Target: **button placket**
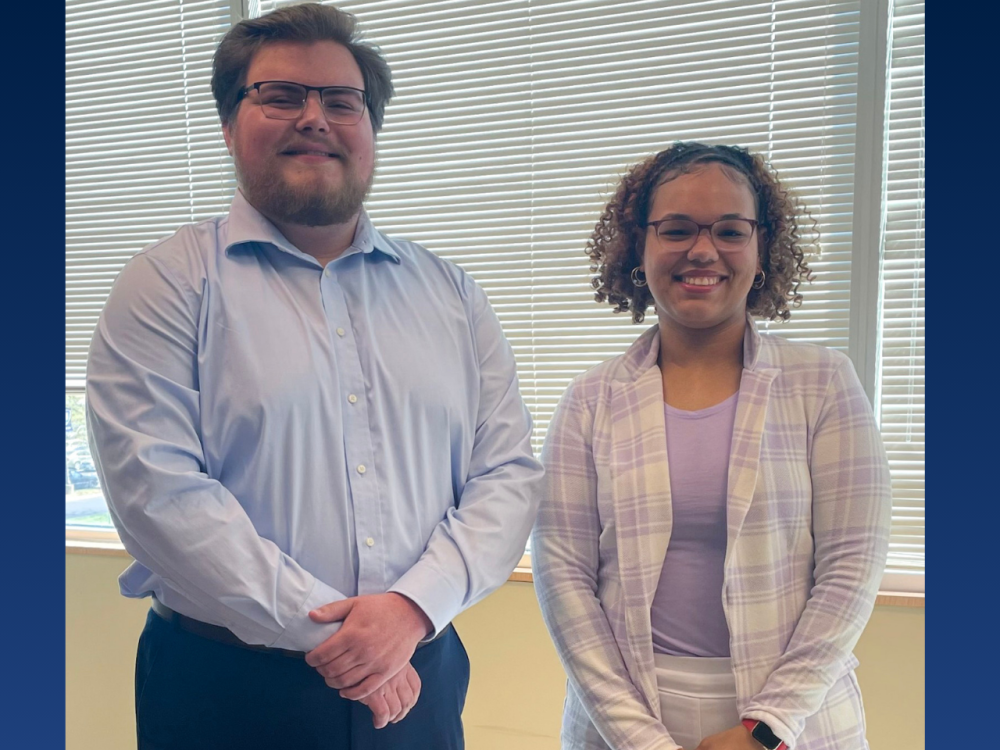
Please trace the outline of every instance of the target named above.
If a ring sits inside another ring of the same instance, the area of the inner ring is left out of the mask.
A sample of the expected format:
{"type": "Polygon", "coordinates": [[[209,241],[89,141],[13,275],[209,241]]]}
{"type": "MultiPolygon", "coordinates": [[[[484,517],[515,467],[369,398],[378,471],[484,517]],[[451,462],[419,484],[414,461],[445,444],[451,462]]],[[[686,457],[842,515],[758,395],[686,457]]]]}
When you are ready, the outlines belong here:
{"type": "Polygon", "coordinates": [[[351,406],[341,412],[344,434],[344,449],[349,469],[348,479],[354,513],[355,538],[360,549],[364,551],[358,558],[358,593],[362,594],[385,590],[385,585],[381,546],[375,547],[376,532],[381,529],[381,515],[377,476],[374,472],[374,459],[366,399],[362,396],[366,392],[360,353],[351,321],[351,304],[343,286],[338,281],[344,274],[351,275],[350,267],[345,267],[334,274],[325,276],[323,287],[328,319],[334,334],[331,339],[337,362],[335,375],[339,382],[341,392],[351,406]]]}

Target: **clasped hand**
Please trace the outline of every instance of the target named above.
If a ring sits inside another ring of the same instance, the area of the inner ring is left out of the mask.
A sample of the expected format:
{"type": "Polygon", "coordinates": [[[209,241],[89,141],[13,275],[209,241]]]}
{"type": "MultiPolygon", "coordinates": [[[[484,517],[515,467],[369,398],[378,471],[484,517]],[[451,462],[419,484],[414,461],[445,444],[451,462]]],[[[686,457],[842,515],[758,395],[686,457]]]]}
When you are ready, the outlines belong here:
{"type": "Polygon", "coordinates": [[[757,741],[753,739],[748,730],[741,724],[732,728],[704,738],[694,750],[762,750],[762,746],[757,741]]]}
{"type": "Polygon", "coordinates": [[[401,720],[417,701],[421,682],[409,662],[419,641],[433,630],[432,624],[420,608],[404,595],[390,593],[353,597],[326,605],[310,612],[310,618],[317,623],[344,621],[339,631],[306,655],[306,662],[322,675],[329,686],[338,690],[343,698],[362,702],[372,710],[376,729],[401,720]]]}
{"type": "Polygon", "coordinates": [[[408,663],[401,671],[387,681],[383,686],[367,697],[359,700],[372,711],[374,725],[377,730],[383,728],[390,723],[397,723],[402,720],[416,703],[420,693],[421,683],[419,676],[413,667],[408,663]]]}

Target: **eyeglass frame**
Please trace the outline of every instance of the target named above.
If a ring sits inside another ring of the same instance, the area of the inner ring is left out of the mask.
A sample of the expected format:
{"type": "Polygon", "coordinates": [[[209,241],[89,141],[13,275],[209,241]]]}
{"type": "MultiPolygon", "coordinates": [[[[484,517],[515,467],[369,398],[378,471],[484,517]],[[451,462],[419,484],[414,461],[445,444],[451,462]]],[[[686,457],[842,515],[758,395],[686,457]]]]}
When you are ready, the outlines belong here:
{"type": "Polygon", "coordinates": [[[697,243],[703,229],[708,230],[708,236],[714,247],[720,252],[736,252],[746,248],[757,230],[759,223],[756,219],[749,219],[742,217],[732,217],[719,219],[709,224],[701,224],[690,219],[675,217],[669,217],[645,223],[646,228],[653,227],[655,236],[659,239],[658,226],[669,221],[685,221],[696,226],[699,230],[694,236],[690,245],[682,250],[678,248],[674,252],[689,252],[697,243]],[[727,221],[742,221],[750,224],[751,231],[745,244],[737,248],[721,248],[716,244],[712,229],[715,224],[727,221]]]}
{"type": "Polygon", "coordinates": [[[323,101],[323,91],[332,89],[352,91],[360,93],[364,103],[364,107],[358,119],[352,123],[338,123],[354,125],[359,123],[364,117],[365,110],[370,109],[371,103],[367,91],[356,87],[332,85],[326,86],[310,86],[293,81],[281,80],[265,80],[255,82],[240,89],[237,99],[237,104],[247,97],[251,91],[256,90],[259,97],[261,85],[272,83],[287,84],[305,89],[305,97],[297,114],[293,117],[285,118],[272,116],[265,111],[263,103],[257,101],[265,117],[272,119],[284,120],[289,121],[299,118],[305,110],[310,91],[318,91],[321,105],[323,101]]]}

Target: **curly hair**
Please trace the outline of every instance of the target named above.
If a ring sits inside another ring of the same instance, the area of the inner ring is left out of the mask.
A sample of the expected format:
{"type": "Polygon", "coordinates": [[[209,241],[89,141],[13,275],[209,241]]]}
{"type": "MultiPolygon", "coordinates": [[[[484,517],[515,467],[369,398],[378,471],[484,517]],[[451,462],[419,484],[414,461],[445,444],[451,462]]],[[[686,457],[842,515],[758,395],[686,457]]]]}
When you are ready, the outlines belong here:
{"type": "Polygon", "coordinates": [[[801,305],[800,284],[813,278],[807,265],[799,225],[803,217],[811,222],[814,239],[805,246],[818,248],[818,233],[815,220],[794,196],[780,184],[777,174],[760,156],[740,147],[704,144],[695,142],[676,142],[668,148],[631,167],[621,179],[613,196],[604,209],[587,244],[587,252],[591,259],[592,284],[597,302],[607,301],[618,312],[631,311],[633,322],[641,323],[653,298],[648,287],[633,285],[631,271],[641,263],[649,211],[655,191],[661,184],[709,163],[718,163],[732,176],[744,179],[755,196],[759,259],[766,276],[762,288],[749,290],[746,308],[754,315],[770,320],[790,318],[790,308],[801,305]]]}

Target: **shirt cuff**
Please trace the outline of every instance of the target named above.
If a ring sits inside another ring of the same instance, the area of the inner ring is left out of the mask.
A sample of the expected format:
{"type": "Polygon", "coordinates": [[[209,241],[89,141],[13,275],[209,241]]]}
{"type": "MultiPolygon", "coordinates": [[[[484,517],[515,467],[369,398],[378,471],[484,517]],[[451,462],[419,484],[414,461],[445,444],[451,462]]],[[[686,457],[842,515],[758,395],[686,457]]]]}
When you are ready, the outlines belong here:
{"type": "Polygon", "coordinates": [[[433,631],[420,642],[428,642],[439,635],[461,611],[465,595],[455,589],[452,581],[448,576],[422,561],[418,561],[414,566],[404,573],[388,591],[404,595],[415,603],[424,613],[432,623],[433,631]]]}
{"type": "Polygon", "coordinates": [[[344,595],[335,589],[315,578],[313,587],[302,605],[292,618],[289,624],[275,642],[270,647],[293,651],[306,652],[311,651],[340,629],[342,621],[330,623],[315,623],[309,617],[309,612],[326,604],[345,599],[344,595]]]}

